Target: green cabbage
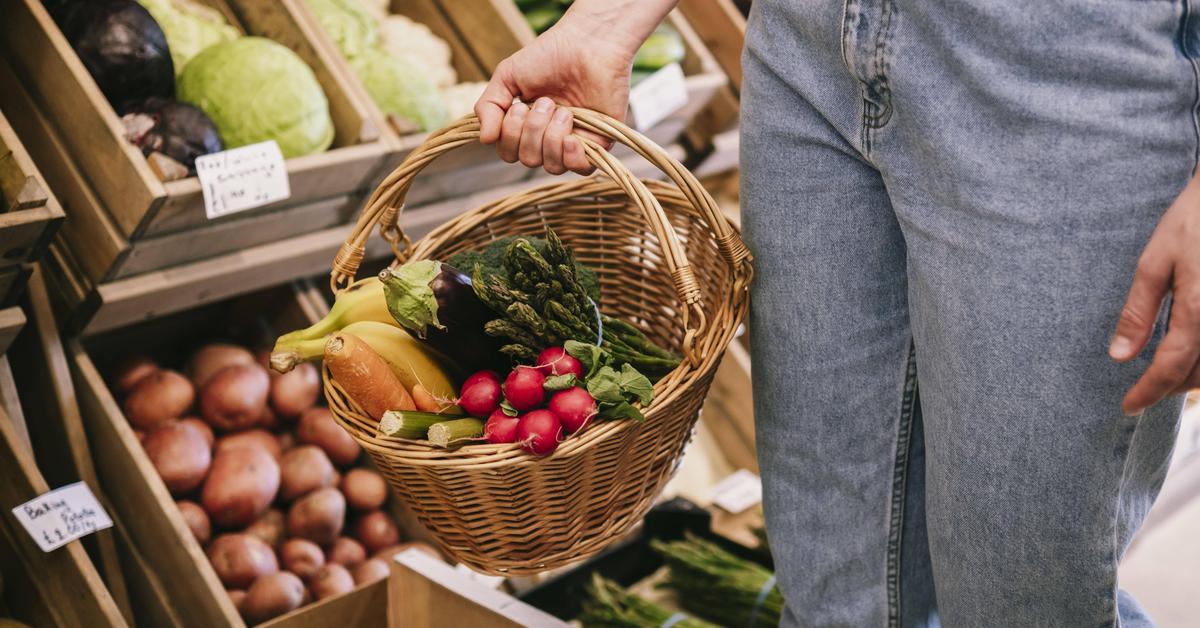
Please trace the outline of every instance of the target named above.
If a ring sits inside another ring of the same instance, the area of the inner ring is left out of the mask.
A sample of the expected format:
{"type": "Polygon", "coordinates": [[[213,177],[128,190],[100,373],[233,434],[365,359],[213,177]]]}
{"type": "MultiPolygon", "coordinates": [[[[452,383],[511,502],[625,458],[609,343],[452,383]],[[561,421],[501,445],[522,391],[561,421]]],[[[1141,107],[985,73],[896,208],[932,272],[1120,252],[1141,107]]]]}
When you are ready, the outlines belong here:
{"type": "Polygon", "coordinates": [[[325,32],[333,41],[347,59],[353,59],[379,44],[379,27],[377,19],[357,0],[306,0],[309,7],[325,32]]]}
{"type": "Polygon", "coordinates": [[[239,36],[238,30],[226,22],[223,16],[216,10],[189,0],[139,0],[163,30],[173,62],[176,76],[182,73],[188,61],[208,47],[214,44],[235,39],[239,36]]]}
{"type": "Polygon", "coordinates": [[[351,66],[380,110],[386,114],[392,114],[413,122],[420,129],[428,131],[444,126],[448,119],[447,108],[437,88],[424,73],[406,59],[393,56],[379,49],[370,49],[350,61],[351,66]]]}
{"type": "Polygon", "coordinates": [[[645,71],[655,71],[672,63],[683,61],[686,55],[686,50],[681,35],[673,28],[665,24],[659,26],[650,36],[638,50],[633,61],[634,70],[645,71]]]}
{"type": "Polygon", "coordinates": [[[177,97],[201,108],[215,123],[226,147],[231,148],[274,139],[287,158],[323,151],[332,144],[334,130],[326,97],[312,70],[291,50],[271,40],[258,37],[244,37],[211,46],[192,59],[178,78],[177,97]]]}

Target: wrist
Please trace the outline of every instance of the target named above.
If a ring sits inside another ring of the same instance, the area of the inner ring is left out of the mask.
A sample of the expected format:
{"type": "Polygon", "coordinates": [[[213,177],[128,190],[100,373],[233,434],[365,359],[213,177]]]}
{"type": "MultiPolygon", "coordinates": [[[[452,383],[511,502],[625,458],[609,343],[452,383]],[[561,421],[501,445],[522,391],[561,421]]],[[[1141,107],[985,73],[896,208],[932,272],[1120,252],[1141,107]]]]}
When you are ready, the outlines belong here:
{"type": "Polygon", "coordinates": [[[586,41],[591,46],[611,52],[624,62],[631,64],[636,52],[678,0],[576,0],[555,26],[573,41],[586,41]]]}

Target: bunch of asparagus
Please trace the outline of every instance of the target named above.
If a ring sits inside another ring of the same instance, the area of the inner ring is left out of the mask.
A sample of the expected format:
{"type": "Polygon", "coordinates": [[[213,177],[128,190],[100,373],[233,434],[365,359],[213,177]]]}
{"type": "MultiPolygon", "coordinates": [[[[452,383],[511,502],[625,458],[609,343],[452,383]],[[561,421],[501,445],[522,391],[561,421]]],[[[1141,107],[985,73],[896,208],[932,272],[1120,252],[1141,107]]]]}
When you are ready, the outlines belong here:
{"type": "Polygon", "coordinates": [[[485,333],[510,340],[500,351],[520,361],[529,362],[545,347],[562,345],[567,339],[594,344],[603,328],[603,349],[607,350],[618,364],[629,363],[652,380],[657,380],[678,366],[680,360],[668,351],[654,344],[634,325],[599,312],[580,280],[573,254],[549,228],[543,254],[525,238],[517,239],[508,246],[503,259],[504,273],[486,273],[480,265],[474,267],[473,284],[477,297],[501,316],[485,324],[485,333]]]}
{"type": "Polygon", "coordinates": [[[665,558],[670,573],[662,585],[676,592],[681,605],[688,612],[725,626],[776,626],[780,621],[784,604],[781,592],[773,584],[773,572],[757,564],[738,558],[714,544],[689,533],[683,540],[668,542],[653,540],[650,545],[665,558]]]}
{"type": "MultiPolygon", "coordinates": [[[[594,626],[609,628],[644,628],[648,626],[662,626],[676,618],[676,614],[671,611],[627,591],[615,583],[602,577],[597,573],[593,573],[592,583],[589,588],[590,598],[584,602],[581,614],[578,619],[586,627],[594,626]]],[[[676,620],[671,625],[681,628],[715,628],[715,625],[695,618],[688,617],[676,620]]]]}

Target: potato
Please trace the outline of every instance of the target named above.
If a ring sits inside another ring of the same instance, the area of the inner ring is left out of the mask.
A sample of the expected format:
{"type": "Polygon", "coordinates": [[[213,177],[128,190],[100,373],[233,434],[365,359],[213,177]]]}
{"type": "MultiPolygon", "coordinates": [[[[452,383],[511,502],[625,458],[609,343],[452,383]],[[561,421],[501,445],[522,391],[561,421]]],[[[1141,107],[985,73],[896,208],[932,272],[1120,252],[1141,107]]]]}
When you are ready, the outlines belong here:
{"type": "Polygon", "coordinates": [[[135,428],[149,430],[165,422],[182,416],[192,405],[195,399],[195,390],[190,382],[182,375],[175,371],[162,369],[143,377],[134,387],[126,398],[123,407],[126,417],[135,428]]]}
{"type": "Polygon", "coordinates": [[[283,453],[278,440],[272,433],[261,429],[255,429],[222,436],[215,443],[215,456],[225,451],[242,447],[258,447],[270,454],[274,459],[279,460],[283,453]]]}
{"type": "Polygon", "coordinates": [[[316,573],[326,562],[325,556],[320,547],[316,544],[305,539],[293,538],[286,541],[280,550],[280,558],[285,569],[294,573],[306,580],[316,573]]]}
{"type": "Polygon", "coordinates": [[[270,406],[283,418],[294,418],[299,416],[314,405],[318,398],[321,387],[320,377],[316,368],[312,363],[302,362],[289,372],[272,376],[270,395],[270,406]]]}
{"type": "Polygon", "coordinates": [[[278,548],[284,540],[286,531],[285,516],[279,509],[270,509],[247,527],[244,532],[249,535],[254,536],[273,548],[278,548]]]}
{"type": "Polygon", "coordinates": [[[241,589],[228,589],[226,592],[234,606],[238,609],[239,613],[241,613],[242,605],[243,604],[247,594],[245,590],[241,589]]]}
{"type": "Polygon", "coordinates": [[[355,523],[353,531],[353,536],[364,545],[367,550],[372,553],[389,546],[396,545],[400,540],[400,535],[397,527],[390,516],[383,511],[375,510],[361,516],[355,523]]]}
{"type": "Polygon", "coordinates": [[[250,624],[258,623],[289,612],[299,607],[303,601],[305,590],[304,584],[297,575],[286,571],[282,571],[264,576],[256,580],[247,592],[244,602],[240,610],[245,620],[250,624]]]}
{"type": "Polygon", "coordinates": [[[317,600],[325,599],[348,592],[354,588],[355,584],[351,575],[345,567],[336,563],[327,563],[313,576],[309,583],[312,591],[317,600]]]}
{"type": "Polygon", "coordinates": [[[269,392],[270,382],[266,370],[254,363],[228,366],[213,374],[201,389],[200,396],[200,407],[203,418],[218,431],[229,431],[243,429],[256,425],[262,419],[269,392]]]}
{"type": "Polygon", "coordinates": [[[341,481],[339,487],[345,496],[348,504],[352,508],[359,510],[371,510],[379,508],[386,502],[388,495],[388,486],[382,475],[372,470],[363,468],[355,468],[346,472],[341,481]]]}
{"type": "Polygon", "coordinates": [[[210,426],[202,420],[194,416],[190,416],[181,418],[179,422],[193,426],[203,434],[210,449],[213,445],[215,438],[214,432],[210,426]]]}
{"type": "Polygon", "coordinates": [[[329,549],[326,555],[326,561],[341,564],[347,567],[352,567],[364,561],[367,557],[367,553],[364,547],[357,541],[349,537],[341,536],[336,539],[329,549]]]}
{"type": "Polygon", "coordinates": [[[178,421],[173,421],[159,427],[148,433],[143,443],[147,455],[170,492],[177,496],[190,492],[203,482],[212,462],[211,452],[203,431],[191,424],[178,421]]]}
{"type": "Polygon", "coordinates": [[[258,447],[240,447],[220,452],[215,458],[201,492],[201,503],[215,524],[222,527],[233,527],[246,525],[263,515],[274,500],[280,483],[280,473],[278,464],[268,452],[258,447]]]}
{"type": "Polygon", "coordinates": [[[277,439],[282,452],[286,452],[297,445],[297,440],[293,431],[285,431],[277,433],[277,439]]]}
{"type": "Polygon", "coordinates": [[[280,499],[289,502],[320,488],[333,486],[335,470],[328,457],[322,449],[314,445],[304,445],[288,450],[280,460],[281,476],[280,499]]]}
{"type": "Polygon", "coordinates": [[[386,547],[377,551],[373,554],[373,558],[377,558],[389,561],[397,554],[413,548],[418,549],[435,558],[440,560],[444,560],[442,554],[433,546],[427,543],[419,541],[412,541],[386,547]]]}
{"type": "Polygon", "coordinates": [[[197,542],[202,546],[208,543],[211,537],[211,523],[207,514],[199,504],[189,500],[179,500],[176,504],[184,520],[197,542]]]}
{"type": "Polygon", "coordinates": [[[211,343],[201,348],[192,355],[187,364],[185,371],[197,388],[202,388],[212,376],[224,368],[234,365],[255,364],[256,360],[253,354],[245,348],[236,345],[225,343],[211,343]]]}
{"type": "Polygon", "coordinates": [[[259,539],[245,534],[231,533],[217,536],[208,547],[207,554],[209,560],[221,581],[226,587],[235,589],[247,587],[260,577],[278,571],[278,565],[274,551],[259,539]]]}
{"type": "Polygon", "coordinates": [[[264,406],[263,411],[259,418],[255,424],[257,427],[269,430],[274,430],[280,427],[281,423],[280,417],[268,406],[264,406]]]}
{"type": "Polygon", "coordinates": [[[114,369],[110,380],[112,388],[118,395],[123,396],[127,394],[143,379],[159,370],[158,365],[144,355],[138,354],[126,358],[120,361],[114,369]]]}
{"type": "Polygon", "coordinates": [[[345,520],[345,500],[341,493],[334,488],[323,488],[310,493],[293,504],[288,513],[287,520],[287,530],[289,535],[307,539],[321,545],[328,545],[336,539],[343,529],[345,520]]]}
{"type": "Polygon", "coordinates": [[[389,575],[390,571],[389,566],[385,561],[376,558],[372,558],[361,563],[353,568],[352,576],[356,585],[362,585],[368,583],[386,579],[389,575]]]}
{"type": "Polygon", "coordinates": [[[348,466],[356,460],[360,451],[358,443],[340,426],[336,422],[327,408],[315,407],[304,412],[301,416],[297,430],[297,437],[302,442],[319,446],[324,450],[334,464],[340,466],[348,466]]]}

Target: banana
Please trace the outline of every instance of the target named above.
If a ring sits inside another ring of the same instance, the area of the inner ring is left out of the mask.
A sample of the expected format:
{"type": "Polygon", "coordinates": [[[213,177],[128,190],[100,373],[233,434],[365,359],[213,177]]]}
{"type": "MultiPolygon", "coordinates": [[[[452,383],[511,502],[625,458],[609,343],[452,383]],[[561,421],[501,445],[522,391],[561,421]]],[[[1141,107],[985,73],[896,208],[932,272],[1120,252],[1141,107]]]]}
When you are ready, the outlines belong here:
{"type": "MultiPolygon", "coordinates": [[[[307,328],[290,332],[280,337],[277,341],[273,354],[288,354],[290,346],[306,341],[321,340],[355,322],[372,321],[396,326],[397,324],[389,312],[382,282],[377,276],[354,282],[338,295],[328,314],[324,318],[307,328]]],[[[286,372],[292,369],[299,360],[293,361],[281,357],[277,360],[273,357],[271,367],[280,372],[286,372]]]]}

